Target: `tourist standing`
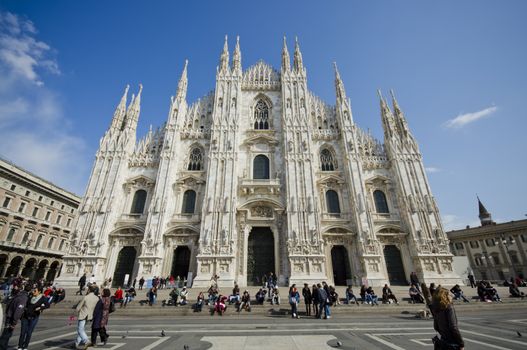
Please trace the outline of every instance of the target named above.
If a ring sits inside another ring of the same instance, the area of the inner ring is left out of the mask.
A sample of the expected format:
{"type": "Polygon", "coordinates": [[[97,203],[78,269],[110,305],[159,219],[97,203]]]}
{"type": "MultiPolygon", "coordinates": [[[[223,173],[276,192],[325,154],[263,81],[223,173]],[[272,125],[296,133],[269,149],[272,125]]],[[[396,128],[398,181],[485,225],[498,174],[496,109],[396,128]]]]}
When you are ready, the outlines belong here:
{"type": "Polygon", "coordinates": [[[75,344],[77,349],[85,349],[90,346],[88,337],[85,331],[85,326],[86,322],[92,320],[95,307],[99,299],[94,293],[95,291],[96,285],[90,285],[88,288],[88,292],[86,296],[80,301],[76,308],[76,311],[78,315],[77,332],[77,338],[75,344]]]}
{"type": "Polygon", "coordinates": [[[31,293],[28,298],[25,310],[23,315],[21,319],[21,331],[18,344],[18,349],[27,349],[33,332],[38,322],[41,312],[45,309],[49,307],[48,299],[42,294],[36,286],[32,288],[31,293]]]}
{"type": "Polygon", "coordinates": [[[472,273],[471,271],[468,275],[468,277],[471,287],[472,288],[476,287],[475,279],[473,274],[472,273]]]}
{"type": "Polygon", "coordinates": [[[307,316],[311,316],[311,305],[313,301],[313,299],[311,291],[309,287],[308,283],[304,283],[304,287],[302,291],[302,295],[303,295],[306,308],[306,314],[307,316]]]}
{"type": "Polygon", "coordinates": [[[312,292],[311,294],[312,296],[313,310],[315,314],[315,318],[319,318],[319,314],[321,310],[319,310],[319,307],[318,307],[320,303],[319,298],[320,298],[317,285],[315,284],[313,284],[312,288],[312,292]]]}
{"type": "Polygon", "coordinates": [[[297,307],[300,300],[300,296],[297,289],[295,284],[293,284],[290,289],[289,294],[289,302],[291,306],[292,319],[293,318],[299,318],[298,313],[297,307]]]}
{"type": "Polygon", "coordinates": [[[431,307],[434,318],[434,328],[440,335],[440,339],[436,336],[433,340],[435,349],[441,349],[454,348],[462,350],[464,349],[464,342],[459,331],[456,314],[452,303],[452,299],[448,290],[443,288],[439,288],[432,298],[432,303],[431,307]]]}
{"type": "Polygon", "coordinates": [[[144,281],[145,283],[144,277],[141,277],[139,281],[139,290],[142,290],[143,289],[144,281]]]}
{"type": "Polygon", "coordinates": [[[324,319],[328,319],[331,318],[330,310],[329,305],[328,295],[326,291],[322,286],[321,283],[317,284],[319,296],[319,313],[318,318],[322,318],[322,310],[324,310],[324,319]]]}
{"type": "Polygon", "coordinates": [[[5,350],[8,348],[8,344],[9,340],[13,333],[18,321],[22,318],[24,311],[28,298],[28,292],[32,289],[28,284],[21,292],[19,284],[14,284],[11,293],[11,298],[6,308],[5,315],[5,325],[1,336],[0,337],[0,350],[5,350]]]}

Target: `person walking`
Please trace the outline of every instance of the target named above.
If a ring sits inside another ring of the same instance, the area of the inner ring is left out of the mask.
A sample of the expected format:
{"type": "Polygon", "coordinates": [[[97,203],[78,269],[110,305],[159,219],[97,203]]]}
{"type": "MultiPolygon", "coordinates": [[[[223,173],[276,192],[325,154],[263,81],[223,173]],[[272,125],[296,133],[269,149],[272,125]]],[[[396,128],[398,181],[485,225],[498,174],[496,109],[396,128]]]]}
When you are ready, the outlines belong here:
{"type": "Polygon", "coordinates": [[[143,288],[144,283],[145,281],[144,277],[141,277],[139,281],[139,290],[142,290],[143,288]]]}
{"type": "MultiPolygon", "coordinates": [[[[109,337],[107,333],[106,328],[110,312],[113,312],[111,305],[112,305],[110,289],[106,288],[102,290],[102,295],[97,303],[94,309],[93,315],[91,335],[91,344],[96,347],[97,335],[99,335],[104,346],[106,344],[109,337]]],[[[113,310],[115,310],[115,303],[113,306],[113,310]]]]}
{"type": "Polygon", "coordinates": [[[88,293],[79,303],[76,308],[76,311],[78,315],[77,332],[77,336],[76,340],[75,345],[77,349],[85,349],[90,345],[88,337],[85,331],[86,322],[92,320],[94,311],[96,305],[99,300],[98,296],[94,294],[95,288],[98,288],[94,285],[90,285],[88,288],[88,293]]]}
{"type": "Polygon", "coordinates": [[[311,305],[313,301],[313,299],[312,294],[310,289],[308,283],[304,283],[304,287],[302,291],[302,293],[304,300],[306,308],[306,316],[311,316],[311,305]]]}
{"type": "Polygon", "coordinates": [[[472,273],[471,271],[468,275],[468,277],[470,284],[471,288],[477,287],[476,286],[475,279],[473,274],[472,273]]]}
{"type": "Polygon", "coordinates": [[[11,293],[11,298],[6,308],[5,313],[5,325],[2,333],[0,337],[0,350],[5,350],[8,348],[8,344],[9,340],[13,333],[18,321],[22,318],[24,311],[28,298],[28,293],[31,289],[31,286],[27,285],[21,292],[19,284],[14,284],[11,293]]]}
{"type": "Polygon", "coordinates": [[[32,334],[38,322],[40,314],[44,309],[49,308],[50,305],[47,299],[35,285],[31,290],[27,301],[25,310],[21,319],[21,332],[19,337],[18,346],[19,349],[27,350],[31,339],[32,334]]]}
{"type": "Polygon", "coordinates": [[[432,303],[431,307],[434,318],[434,329],[439,333],[440,337],[435,337],[432,339],[434,344],[434,349],[455,349],[464,350],[464,342],[459,330],[456,314],[452,303],[452,299],[448,290],[440,287],[432,297],[432,303]]]}
{"type": "Polygon", "coordinates": [[[297,289],[295,284],[293,284],[290,289],[289,296],[289,302],[291,306],[292,319],[293,318],[299,318],[298,313],[298,304],[300,300],[300,296],[297,289]]]}
{"type": "Polygon", "coordinates": [[[85,272],[80,278],[78,282],[79,289],[76,293],[76,295],[83,295],[82,293],[86,285],[87,277],[85,272]]]}

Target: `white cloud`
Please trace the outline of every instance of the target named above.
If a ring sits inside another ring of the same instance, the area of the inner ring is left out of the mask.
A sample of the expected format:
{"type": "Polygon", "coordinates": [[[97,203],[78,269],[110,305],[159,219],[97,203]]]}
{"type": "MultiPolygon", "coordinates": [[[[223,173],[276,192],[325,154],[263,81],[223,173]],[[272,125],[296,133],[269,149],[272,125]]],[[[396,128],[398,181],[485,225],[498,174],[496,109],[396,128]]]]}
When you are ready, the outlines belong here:
{"type": "Polygon", "coordinates": [[[49,45],[34,38],[37,32],[33,23],[14,14],[8,12],[4,13],[0,12],[0,62],[4,67],[7,72],[14,75],[20,79],[24,79],[39,85],[43,85],[43,81],[40,78],[36,68],[41,68],[53,74],[60,74],[60,70],[56,61],[51,55],[53,52],[49,45]]]}
{"type": "Polygon", "coordinates": [[[451,119],[444,123],[444,126],[448,128],[460,128],[468,124],[476,121],[485,117],[489,116],[498,110],[498,106],[492,106],[476,112],[469,113],[458,115],[455,119],[451,119]]]}
{"type": "Polygon", "coordinates": [[[0,12],[0,85],[0,152],[3,157],[57,185],[82,195],[86,182],[86,175],[89,170],[90,162],[85,153],[86,147],[83,139],[74,135],[69,129],[71,122],[65,116],[60,95],[45,86],[40,73],[45,71],[56,75],[60,74],[59,64],[51,55],[54,51],[50,46],[36,38],[37,30],[32,22],[9,12],[0,12]]]}
{"type": "Polygon", "coordinates": [[[428,173],[435,173],[441,171],[441,169],[434,167],[425,167],[425,171],[428,173]]]}

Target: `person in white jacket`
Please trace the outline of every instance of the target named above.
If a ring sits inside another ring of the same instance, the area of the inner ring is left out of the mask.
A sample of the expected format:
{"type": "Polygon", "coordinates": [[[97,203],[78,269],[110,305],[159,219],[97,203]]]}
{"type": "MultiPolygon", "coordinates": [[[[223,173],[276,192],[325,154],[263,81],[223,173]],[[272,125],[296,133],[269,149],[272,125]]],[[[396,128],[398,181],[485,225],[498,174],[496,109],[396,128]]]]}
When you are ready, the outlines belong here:
{"type": "Polygon", "coordinates": [[[89,339],[85,331],[85,326],[86,322],[92,320],[94,310],[96,305],[99,300],[98,296],[94,294],[96,286],[90,285],[88,288],[88,293],[79,303],[76,308],[77,315],[78,319],[77,330],[77,338],[75,343],[76,349],[86,349],[87,347],[93,345],[89,341],[89,339]]]}

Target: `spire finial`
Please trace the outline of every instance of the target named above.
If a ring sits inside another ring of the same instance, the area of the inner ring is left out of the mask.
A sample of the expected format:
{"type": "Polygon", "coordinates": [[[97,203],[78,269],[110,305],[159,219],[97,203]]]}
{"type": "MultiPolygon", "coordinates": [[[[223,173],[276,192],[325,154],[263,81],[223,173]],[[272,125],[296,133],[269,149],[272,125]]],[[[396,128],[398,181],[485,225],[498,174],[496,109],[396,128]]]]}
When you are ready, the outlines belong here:
{"type": "Polygon", "coordinates": [[[333,62],[334,66],[335,74],[335,85],[337,98],[344,100],[346,99],[346,94],[345,90],[344,85],[341,79],[336,62],[333,62]]]}
{"type": "Polygon", "coordinates": [[[286,37],[284,34],[283,40],[282,59],[282,71],[286,72],[290,71],[290,58],[287,46],[286,37]]]}
{"type": "Polygon", "coordinates": [[[220,59],[220,71],[227,71],[229,67],[229,60],[228,41],[228,37],[229,36],[225,35],[225,38],[223,50],[220,59]]]}
{"type": "Polygon", "coordinates": [[[176,99],[184,100],[186,97],[188,83],[187,72],[188,63],[188,59],[185,59],[185,63],[184,66],[178,85],[176,93],[176,99]]]}
{"type": "Polygon", "coordinates": [[[302,72],[303,70],[303,62],[302,55],[300,49],[300,47],[298,41],[298,37],[295,36],[295,43],[294,62],[294,67],[297,72],[302,72]]]}
{"type": "Polygon", "coordinates": [[[235,49],[233,55],[232,63],[233,67],[233,70],[239,73],[241,73],[242,69],[241,64],[241,53],[239,40],[239,36],[237,36],[236,39],[236,44],[235,49]]]}

